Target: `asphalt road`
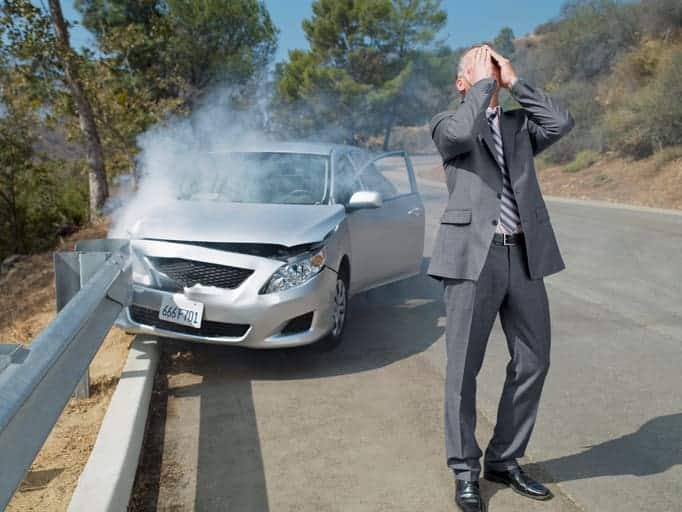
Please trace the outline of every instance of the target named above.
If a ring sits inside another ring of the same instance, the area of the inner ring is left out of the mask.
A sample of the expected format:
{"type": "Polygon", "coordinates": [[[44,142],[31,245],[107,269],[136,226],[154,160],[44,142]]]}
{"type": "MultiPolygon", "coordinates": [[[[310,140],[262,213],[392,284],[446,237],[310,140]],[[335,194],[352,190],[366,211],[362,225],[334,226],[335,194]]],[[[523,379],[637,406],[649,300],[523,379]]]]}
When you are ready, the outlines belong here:
{"type": "MultiPolygon", "coordinates": [[[[290,511],[452,511],[453,478],[445,466],[442,411],[445,364],[442,289],[436,281],[424,275],[360,295],[352,301],[345,343],[332,353],[321,353],[313,346],[281,351],[258,351],[165,341],[141,477],[136,486],[136,501],[165,510],[223,510],[243,512],[290,511]]],[[[549,502],[534,502],[496,484],[482,481],[482,489],[491,511],[680,511],[682,493],[682,215],[546,199],[567,269],[546,279],[552,320],[552,359],[536,426],[523,463],[529,472],[548,484],[557,496],[549,502]]],[[[497,318],[478,385],[478,439],[483,449],[489,438],[509,356],[497,318]]],[[[447,198],[444,184],[419,180],[427,212],[426,268],[439,215],[447,198]]],[[[415,158],[416,167],[434,165],[432,157],[415,158]]]]}

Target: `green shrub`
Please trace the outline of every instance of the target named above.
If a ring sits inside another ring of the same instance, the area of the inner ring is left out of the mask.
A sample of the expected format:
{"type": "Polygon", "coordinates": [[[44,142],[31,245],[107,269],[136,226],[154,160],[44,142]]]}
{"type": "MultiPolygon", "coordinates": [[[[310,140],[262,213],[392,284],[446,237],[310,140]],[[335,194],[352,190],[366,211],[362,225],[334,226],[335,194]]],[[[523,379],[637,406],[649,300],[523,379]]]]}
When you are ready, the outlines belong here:
{"type": "Polygon", "coordinates": [[[567,107],[575,121],[575,126],[569,133],[543,152],[548,162],[555,164],[566,164],[572,162],[576,157],[578,153],[584,150],[592,150],[600,153],[603,149],[603,137],[600,122],[603,114],[601,105],[595,101],[598,91],[596,85],[578,81],[565,82],[556,93],[550,93],[554,99],[567,107]]]}
{"type": "Polygon", "coordinates": [[[577,172],[594,164],[599,160],[599,154],[592,150],[583,150],[578,153],[573,161],[565,166],[563,169],[566,172],[577,172]]]}
{"type": "Polygon", "coordinates": [[[682,104],[679,100],[682,95],[682,44],[670,49],[662,56],[653,77],[642,86],[629,95],[622,95],[607,112],[604,119],[604,126],[607,138],[608,146],[622,155],[637,158],[646,157],[669,146],[677,145],[682,138],[682,104]]]}
{"type": "Polygon", "coordinates": [[[0,174],[0,239],[0,260],[12,253],[29,253],[46,250],[54,246],[58,229],[66,225],[81,225],[87,220],[88,210],[88,182],[82,161],[68,163],[58,160],[43,160],[35,157],[29,160],[13,160],[10,151],[5,151],[2,156],[5,166],[0,174]]]}

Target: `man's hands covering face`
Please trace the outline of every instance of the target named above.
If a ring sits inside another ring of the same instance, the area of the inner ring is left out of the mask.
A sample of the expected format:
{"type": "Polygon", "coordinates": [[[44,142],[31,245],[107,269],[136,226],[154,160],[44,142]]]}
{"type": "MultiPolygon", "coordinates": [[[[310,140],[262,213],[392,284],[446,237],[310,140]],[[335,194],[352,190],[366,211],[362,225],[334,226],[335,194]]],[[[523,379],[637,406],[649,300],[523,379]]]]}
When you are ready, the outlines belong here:
{"type": "Polygon", "coordinates": [[[511,64],[510,60],[505,58],[487,45],[482,46],[487,49],[494,64],[498,66],[500,70],[500,87],[509,89],[516,78],[516,74],[511,64]]]}
{"type": "Polygon", "coordinates": [[[469,65],[466,70],[465,77],[472,85],[484,78],[492,77],[491,55],[488,47],[481,46],[472,50],[472,54],[469,61],[469,65]]]}

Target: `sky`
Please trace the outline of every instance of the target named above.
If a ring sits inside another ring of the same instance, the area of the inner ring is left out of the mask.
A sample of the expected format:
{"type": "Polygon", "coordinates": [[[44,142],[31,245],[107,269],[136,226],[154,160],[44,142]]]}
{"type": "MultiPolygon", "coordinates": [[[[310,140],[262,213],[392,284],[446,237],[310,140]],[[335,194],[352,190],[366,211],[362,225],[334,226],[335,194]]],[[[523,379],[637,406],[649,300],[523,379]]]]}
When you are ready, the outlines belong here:
{"type": "MultiPolygon", "coordinates": [[[[538,25],[558,15],[560,7],[564,0],[492,0],[478,1],[444,0],[441,5],[448,13],[448,24],[438,36],[450,46],[455,48],[494,38],[502,27],[510,26],[516,36],[522,36],[531,32],[538,25]]],[[[312,0],[264,0],[273,21],[280,30],[278,51],[275,57],[276,62],[286,60],[289,49],[308,48],[301,26],[302,19],[310,17],[312,0]]],[[[87,31],[79,27],[72,30],[72,45],[78,48],[82,46],[94,46],[94,41],[87,31]]],[[[78,20],[79,16],[73,5],[73,0],[63,0],[63,6],[66,17],[71,20],[78,20]]]]}

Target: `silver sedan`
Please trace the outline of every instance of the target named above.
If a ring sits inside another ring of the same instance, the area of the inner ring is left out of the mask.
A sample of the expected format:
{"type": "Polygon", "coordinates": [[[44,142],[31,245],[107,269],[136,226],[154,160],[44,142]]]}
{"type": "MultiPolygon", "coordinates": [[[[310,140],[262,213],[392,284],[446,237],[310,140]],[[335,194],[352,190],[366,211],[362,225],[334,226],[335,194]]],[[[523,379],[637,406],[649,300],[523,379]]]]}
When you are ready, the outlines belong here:
{"type": "Polygon", "coordinates": [[[359,292],[412,276],[420,272],[424,241],[424,210],[408,155],[404,151],[374,154],[357,147],[327,144],[272,143],[251,149],[206,154],[202,172],[191,172],[178,182],[174,200],[140,219],[124,234],[132,239],[133,269],[133,304],[122,312],[117,323],[127,331],[204,342],[263,348],[303,345],[322,340],[324,345],[335,346],[342,339],[350,297],[359,292]]]}

